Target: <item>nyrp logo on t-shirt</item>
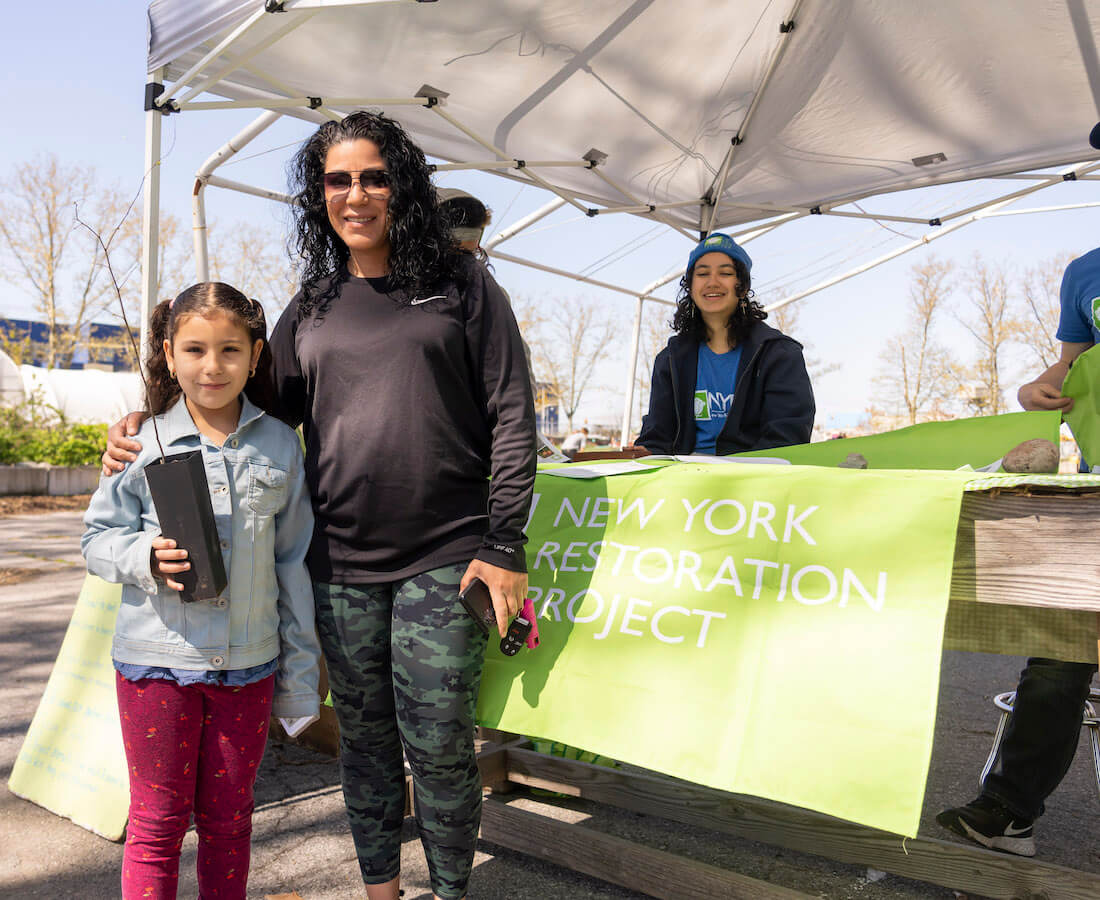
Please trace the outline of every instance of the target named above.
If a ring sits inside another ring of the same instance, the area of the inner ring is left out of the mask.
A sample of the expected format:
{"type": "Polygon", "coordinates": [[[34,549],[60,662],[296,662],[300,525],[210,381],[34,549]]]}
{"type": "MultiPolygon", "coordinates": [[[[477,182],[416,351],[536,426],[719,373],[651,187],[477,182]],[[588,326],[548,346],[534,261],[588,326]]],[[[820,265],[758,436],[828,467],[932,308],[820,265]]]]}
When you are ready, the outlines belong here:
{"type": "Polygon", "coordinates": [[[1096,297],[1091,300],[1092,323],[1094,328],[1100,329],[1100,297],[1096,297]]]}
{"type": "Polygon", "coordinates": [[[727,419],[733,398],[733,393],[710,392],[705,390],[695,391],[694,398],[694,417],[696,421],[708,421],[712,419],[727,419]]]}

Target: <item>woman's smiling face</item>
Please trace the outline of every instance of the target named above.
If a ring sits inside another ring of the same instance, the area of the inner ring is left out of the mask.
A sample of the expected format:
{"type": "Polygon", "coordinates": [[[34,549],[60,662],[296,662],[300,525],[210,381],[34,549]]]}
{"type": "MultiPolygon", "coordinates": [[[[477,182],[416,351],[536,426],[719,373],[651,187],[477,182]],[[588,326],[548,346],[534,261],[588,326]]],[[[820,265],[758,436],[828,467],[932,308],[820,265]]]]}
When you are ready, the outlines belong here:
{"type": "Polygon", "coordinates": [[[732,258],[723,252],[710,252],[697,259],[692,275],[691,288],[691,298],[704,316],[724,321],[733,313],[740,301],[738,293],[739,283],[732,258]]]}
{"type": "Polygon", "coordinates": [[[354,276],[377,276],[388,271],[389,242],[388,233],[388,206],[391,190],[388,186],[364,189],[359,180],[360,173],[369,170],[387,170],[376,143],[367,139],[356,139],[335,144],[327,151],[324,168],[325,173],[342,172],[351,174],[351,188],[346,191],[324,191],[330,224],[338,237],[350,249],[349,269],[354,276]]]}

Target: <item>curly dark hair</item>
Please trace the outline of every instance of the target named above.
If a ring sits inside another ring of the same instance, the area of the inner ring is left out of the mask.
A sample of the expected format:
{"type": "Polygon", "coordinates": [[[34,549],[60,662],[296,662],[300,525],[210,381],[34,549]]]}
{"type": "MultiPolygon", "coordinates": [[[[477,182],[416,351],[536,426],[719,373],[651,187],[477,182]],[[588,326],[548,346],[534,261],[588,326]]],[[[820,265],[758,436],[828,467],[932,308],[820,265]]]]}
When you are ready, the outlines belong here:
{"type": "Polygon", "coordinates": [[[331,226],[322,182],[328,150],[336,144],[363,139],[374,142],[390,176],[391,191],[388,203],[389,281],[392,290],[408,295],[408,300],[448,279],[463,284],[468,256],[457,249],[448,220],[442,215],[425,156],[399,123],[381,113],[358,111],[339,121],[326,122],[303,144],[289,165],[289,181],[297,203],[293,209],[296,249],[303,262],[301,298],[298,307],[298,319],[323,314],[348,276],[349,250],[331,226]]]}
{"type": "Polygon", "coordinates": [[[235,319],[248,330],[251,343],[258,339],[264,341],[255,371],[246,382],[244,390],[250,401],[267,413],[274,410],[274,390],[271,369],[272,358],[267,341],[267,330],[265,314],[259,301],[249,298],[232,286],[221,282],[202,282],[188,287],[173,300],[162,301],[152,311],[150,321],[149,348],[146,364],[147,409],[154,415],[164,414],[181,394],[181,387],[170,372],[164,348],[165,340],[171,346],[178,328],[184,320],[193,316],[209,317],[216,314],[225,314],[235,319]]]}
{"type": "MultiPolygon", "coordinates": [[[[730,345],[737,346],[745,340],[754,324],[767,318],[767,313],[761,305],[753,299],[750,273],[741,260],[732,260],[738,283],[739,303],[731,314],[727,323],[730,345]]],[[[682,275],[679,285],[675,311],[670,325],[676,333],[690,335],[702,344],[708,340],[708,328],[691,297],[691,286],[694,270],[694,265],[682,275]]]]}

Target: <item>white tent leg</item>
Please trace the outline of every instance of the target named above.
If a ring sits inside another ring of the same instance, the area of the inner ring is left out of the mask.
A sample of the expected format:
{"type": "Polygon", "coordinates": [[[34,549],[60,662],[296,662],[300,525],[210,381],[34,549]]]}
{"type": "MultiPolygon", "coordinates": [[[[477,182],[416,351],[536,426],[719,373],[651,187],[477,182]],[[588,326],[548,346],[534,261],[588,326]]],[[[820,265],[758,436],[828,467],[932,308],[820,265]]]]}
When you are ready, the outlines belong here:
{"type": "MultiPolygon", "coordinates": [[[[157,109],[146,111],[145,148],[145,175],[143,196],[142,245],[142,278],[140,316],[141,330],[140,337],[141,359],[138,366],[143,366],[148,353],[149,341],[149,324],[151,308],[155,301],[158,287],[159,215],[161,168],[161,142],[163,114],[157,109]]],[[[160,83],[164,75],[164,69],[149,74],[149,83],[160,83]]]]}
{"type": "Polygon", "coordinates": [[[638,355],[640,344],[640,337],[645,297],[640,295],[637,300],[630,357],[630,364],[627,372],[624,411],[620,440],[620,446],[624,447],[628,445],[630,438],[630,429],[632,414],[632,407],[634,396],[634,386],[638,355]]]}
{"type": "Polygon", "coordinates": [[[213,171],[228,160],[281,117],[279,113],[267,110],[227,142],[206,160],[197,172],[192,201],[193,227],[193,243],[195,256],[197,282],[209,281],[208,232],[205,212],[204,191],[210,175],[213,171]]]}

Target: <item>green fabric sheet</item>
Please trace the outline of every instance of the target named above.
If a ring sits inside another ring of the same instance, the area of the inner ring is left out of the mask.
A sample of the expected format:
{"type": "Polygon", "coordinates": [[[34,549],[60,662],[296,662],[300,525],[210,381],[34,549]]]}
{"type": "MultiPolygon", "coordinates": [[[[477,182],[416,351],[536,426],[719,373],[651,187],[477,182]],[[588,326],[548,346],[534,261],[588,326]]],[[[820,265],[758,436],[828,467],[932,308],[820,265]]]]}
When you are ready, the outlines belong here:
{"type": "Polygon", "coordinates": [[[942,635],[963,486],[973,473],[867,471],[734,463],[670,464],[618,476],[578,480],[540,473],[529,529],[528,567],[542,640],[540,648],[507,659],[490,643],[479,707],[479,721],[492,727],[540,736],[716,788],[772,798],[901,834],[916,834],[932,742],[942,635]]]}

